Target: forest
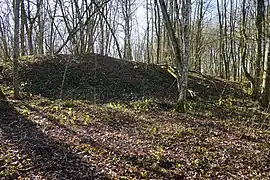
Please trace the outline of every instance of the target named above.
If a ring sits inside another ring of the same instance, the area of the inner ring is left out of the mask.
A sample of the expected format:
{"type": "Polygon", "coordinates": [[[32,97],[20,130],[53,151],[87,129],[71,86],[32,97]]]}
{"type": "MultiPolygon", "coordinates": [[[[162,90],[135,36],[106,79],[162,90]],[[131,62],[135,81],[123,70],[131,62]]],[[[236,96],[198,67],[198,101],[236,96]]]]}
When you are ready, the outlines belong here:
{"type": "Polygon", "coordinates": [[[0,5],[0,179],[151,179],[270,179],[270,0],[24,0],[1,0],[0,5]]]}

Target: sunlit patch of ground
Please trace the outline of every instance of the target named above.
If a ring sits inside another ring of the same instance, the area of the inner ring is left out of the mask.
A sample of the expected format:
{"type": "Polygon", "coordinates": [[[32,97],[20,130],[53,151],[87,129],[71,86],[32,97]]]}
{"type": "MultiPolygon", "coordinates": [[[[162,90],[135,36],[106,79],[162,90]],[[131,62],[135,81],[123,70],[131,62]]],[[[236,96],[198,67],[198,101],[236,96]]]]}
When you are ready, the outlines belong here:
{"type": "Polygon", "coordinates": [[[18,101],[12,99],[12,89],[8,86],[3,87],[4,92],[10,103],[10,110],[0,110],[0,168],[0,178],[5,179],[139,179],[192,179],[196,178],[225,179],[270,179],[270,116],[267,110],[262,110],[257,102],[252,101],[241,89],[239,85],[205,76],[192,72],[190,76],[189,89],[196,95],[188,100],[187,113],[180,114],[173,111],[173,104],[177,95],[174,80],[168,73],[157,66],[150,66],[112,59],[102,59],[99,63],[99,72],[96,77],[99,81],[81,76],[88,72],[90,77],[95,74],[91,62],[86,67],[87,57],[81,63],[76,60],[70,68],[76,73],[69,73],[62,101],[58,98],[61,82],[62,62],[65,58],[61,56],[50,59],[55,69],[51,69],[48,62],[34,60],[29,63],[22,77],[25,83],[22,94],[23,99],[18,101]],[[81,83],[74,87],[75,80],[81,77],[81,83]],[[34,76],[34,70],[40,72],[39,76],[34,76]],[[98,88],[92,92],[94,84],[98,88]],[[52,77],[52,84],[48,84],[52,77]],[[61,61],[55,60],[62,57],[61,61]]]}

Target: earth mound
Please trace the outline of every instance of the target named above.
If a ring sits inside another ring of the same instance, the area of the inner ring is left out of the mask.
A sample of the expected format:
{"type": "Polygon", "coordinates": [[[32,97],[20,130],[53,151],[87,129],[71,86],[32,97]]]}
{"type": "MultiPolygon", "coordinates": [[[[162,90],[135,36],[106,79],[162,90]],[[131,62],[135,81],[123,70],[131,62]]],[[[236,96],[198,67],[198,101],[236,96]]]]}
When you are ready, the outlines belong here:
{"type": "MultiPolygon", "coordinates": [[[[96,54],[73,56],[69,55],[43,56],[36,56],[25,58],[20,69],[20,77],[23,83],[24,90],[28,92],[50,98],[79,99],[94,101],[98,103],[102,103],[118,101],[128,101],[149,98],[164,102],[175,102],[178,96],[176,79],[168,72],[168,66],[140,63],[142,62],[127,61],[113,58],[96,54]]],[[[197,98],[203,101],[211,101],[215,102],[222,96],[226,96],[230,95],[237,98],[246,96],[240,85],[197,73],[198,72],[190,71],[188,86],[189,92],[189,97],[197,98]]]]}

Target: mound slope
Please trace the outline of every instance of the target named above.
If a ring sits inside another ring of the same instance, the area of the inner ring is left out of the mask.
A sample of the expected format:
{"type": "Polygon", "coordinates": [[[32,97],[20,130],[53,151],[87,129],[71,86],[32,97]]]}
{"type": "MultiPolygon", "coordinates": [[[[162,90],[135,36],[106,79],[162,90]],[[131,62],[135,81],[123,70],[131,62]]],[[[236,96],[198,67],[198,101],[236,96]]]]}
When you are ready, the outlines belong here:
{"type": "MultiPolygon", "coordinates": [[[[177,98],[177,91],[176,80],[167,70],[167,66],[162,66],[122,60],[94,54],[76,57],[68,55],[46,56],[37,56],[29,58],[22,64],[20,74],[21,79],[24,83],[24,90],[36,94],[51,98],[59,98],[63,82],[63,96],[66,99],[85,99],[102,103],[104,102],[134,100],[145,98],[152,98],[161,101],[175,102],[177,98]],[[64,73],[65,75],[64,84],[63,81],[64,73]]],[[[221,96],[232,95],[238,97],[246,96],[239,85],[226,82],[215,78],[202,75],[195,72],[190,72],[188,85],[189,90],[199,98],[205,101],[215,101],[221,96]]]]}

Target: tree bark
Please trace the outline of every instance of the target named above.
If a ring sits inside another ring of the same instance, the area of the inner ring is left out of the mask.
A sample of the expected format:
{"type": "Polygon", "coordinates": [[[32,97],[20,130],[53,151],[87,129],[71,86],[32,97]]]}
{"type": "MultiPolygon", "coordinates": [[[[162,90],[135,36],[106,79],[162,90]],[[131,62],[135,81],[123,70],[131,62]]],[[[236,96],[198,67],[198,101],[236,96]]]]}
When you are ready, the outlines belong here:
{"type": "Polygon", "coordinates": [[[44,43],[43,44],[44,36],[45,23],[44,18],[44,13],[43,0],[38,0],[37,2],[38,14],[37,12],[38,16],[38,31],[37,35],[38,33],[37,44],[38,42],[37,46],[37,50],[38,54],[44,54],[44,45],[43,47],[44,43]]]}
{"type": "Polygon", "coordinates": [[[254,84],[254,79],[251,75],[247,70],[246,64],[247,52],[247,43],[246,26],[246,0],[243,0],[242,9],[242,20],[240,30],[240,36],[241,34],[240,41],[240,50],[241,58],[242,68],[245,76],[250,82],[253,90],[254,84]]]}
{"type": "MultiPolygon", "coordinates": [[[[265,87],[263,96],[262,101],[262,106],[266,108],[269,108],[270,106],[270,44],[268,44],[268,49],[267,64],[266,74],[265,81],[265,87]]],[[[269,36],[269,43],[270,41],[270,34],[269,36]]]]}
{"type": "Polygon", "coordinates": [[[182,3],[182,9],[183,29],[183,39],[182,43],[183,53],[183,60],[182,67],[181,80],[180,78],[181,83],[178,84],[178,86],[180,85],[181,86],[177,88],[181,90],[179,92],[178,107],[180,108],[179,111],[183,112],[185,111],[185,107],[187,88],[188,79],[189,61],[189,57],[190,59],[189,52],[189,45],[190,25],[190,20],[191,4],[191,0],[183,0],[182,3]]]}
{"type": "Polygon", "coordinates": [[[19,0],[15,0],[14,7],[14,29],[13,46],[13,77],[14,95],[14,99],[19,99],[19,83],[18,66],[19,48],[19,44],[20,30],[20,24],[19,17],[20,5],[21,1],[19,0]]]}
{"type": "Polygon", "coordinates": [[[195,37],[196,35],[196,42],[195,53],[195,70],[201,73],[202,71],[202,63],[201,59],[202,49],[202,33],[203,19],[204,15],[203,10],[203,0],[200,0],[198,5],[197,24],[197,31],[195,37]]]}
{"type": "Polygon", "coordinates": [[[262,55],[262,48],[263,30],[264,12],[264,0],[258,0],[257,3],[257,15],[256,19],[257,37],[257,54],[256,61],[255,74],[254,83],[255,81],[253,95],[257,100],[259,98],[261,89],[261,73],[262,55]]]}
{"type": "MultiPolygon", "coordinates": [[[[161,50],[160,46],[161,48],[161,33],[162,35],[161,28],[160,13],[157,3],[157,0],[155,0],[155,7],[157,8],[154,8],[155,25],[156,36],[157,40],[156,45],[157,43],[156,56],[156,63],[159,64],[160,62],[160,58],[161,50]]],[[[152,39],[154,38],[153,36],[152,39]]]]}
{"type": "Polygon", "coordinates": [[[179,96],[177,105],[175,109],[176,111],[181,112],[185,112],[186,95],[188,78],[188,73],[189,51],[189,22],[190,24],[189,20],[191,5],[191,1],[189,0],[183,0],[182,3],[182,7],[183,29],[183,35],[182,33],[183,39],[182,44],[183,60],[178,40],[176,37],[175,33],[175,29],[173,27],[167,11],[166,5],[164,1],[165,0],[159,0],[160,5],[162,12],[165,25],[168,32],[169,38],[172,44],[176,62],[177,68],[177,81],[179,96]]]}
{"type": "Polygon", "coordinates": [[[173,48],[172,48],[174,53],[177,67],[178,70],[181,70],[182,68],[182,61],[181,52],[179,44],[179,40],[176,37],[175,32],[173,28],[170,20],[169,17],[167,10],[166,4],[165,4],[164,0],[159,0],[160,5],[164,21],[166,28],[167,29],[169,38],[172,44],[173,48]]]}

